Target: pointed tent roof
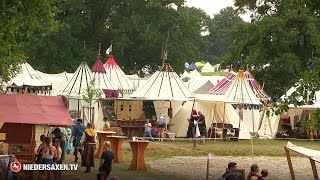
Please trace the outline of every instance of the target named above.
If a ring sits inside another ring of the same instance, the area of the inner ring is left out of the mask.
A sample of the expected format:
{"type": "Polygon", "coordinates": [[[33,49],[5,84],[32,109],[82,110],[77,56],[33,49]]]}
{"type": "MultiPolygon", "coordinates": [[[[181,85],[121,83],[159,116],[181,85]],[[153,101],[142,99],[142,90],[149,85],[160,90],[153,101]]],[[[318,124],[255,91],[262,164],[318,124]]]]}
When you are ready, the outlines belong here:
{"type": "Polygon", "coordinates": [[[207,62],[202,69],[201,72],[214,72],[215,70],[215,68],[208,62],[207,62]]]}
{"type": "Polygon", "coordinates": [[[158,71],[155,72],[148,80],[145,85],[141,87],[130,96],[133,98],[137,98],[153,100],[186,100],[194,97],[193,95],[188,88],[187,88],[178,75],[171,66],[168,62],[165,62],[158,71]]]}
{"type": "MultiPolygon", "coordinates": [[[[93,74],[88,66],[86,62],[82,62],[75,72],[74,73],[72,77],[66,84],[61,93],[63,95],[71,96],[80,97],[84,94],[90,83],[93,79],[93,74]]],[[[96,88],[100,88],[96,80],[96,88]]],[[[104,98],[103,92],[102,95],[104,98]]]]}
{"type": "Polygon", "coordinates": [[[21,71],[14,76],[8,83],[8,86],[19,86],[19,87],[24,85],[37,87],[50,86],[51,86],[51,83],[49,83],[42,79],[42,77],[33,69],[31,65],[26,62],[25,62],[20,65],[21,71]]]}
{"type": "Polygon", "coordinates": [[[113,87],[117,89],[128,90],[132,90],[133,88],[129,79],[128,78],[115,61],[113,55],[111,54],[108,59],[104,65],[105,67],[106,73],[113,87]]]}
{"type": "Polygon", "coordinates": [[[264,100],[269,99],[269,97],[265,92],[263,89],[255,79],[252,75],[248,69],[244,72],[244,76],[245,75],[251,89],[256,95],[260,100],[264,100]]]}
{"type": "Polygon", "coordinates": [[[196,94],[205,94],[211,89],[215,86],[214,85],[209,79],[199,78],[195,78],[191,79],[187,82],[185,83],[186,85],[190,90],[191,91],[196,94]]]}
{"type": "Polygon", "coordinates": [[[260,99],[258,93],[251,88],[250,83],[246,76],[246,74],[242,71],[244,70],[239,70],[238,74],[237,74],[232,71],[222,80],[213,88],[209,91],[209,94],[218,95],[223,95],[235,102],[237,102],[247,104],[253,104],[258,105],[262,103],[259,101],[264,99],[260,99]]]}
{"type": "Polygon", "coordinates": [[[97,83],[101,89],[110,90],[115,90],[115,89],[112,85],[107,76],[105,68],[103,63],[101,59],[101,55],[98,55],[96,63],[93,65],[91,69],[93,73],[93,77],[96,79],[97,83]]]}
{"type": "Polygon", "coordinates": [[[180,79],[186,78],[190,78],[190,74],[185,70],[183,74],[179,76],[182,78],[180,79]]]}
{"type": "Polygon", "coordinates": [[[203,76],[197,71],[199,70],[194,69],[196,70],[191,71],[189,75],[191,77],[198,77],[203,76]]]}

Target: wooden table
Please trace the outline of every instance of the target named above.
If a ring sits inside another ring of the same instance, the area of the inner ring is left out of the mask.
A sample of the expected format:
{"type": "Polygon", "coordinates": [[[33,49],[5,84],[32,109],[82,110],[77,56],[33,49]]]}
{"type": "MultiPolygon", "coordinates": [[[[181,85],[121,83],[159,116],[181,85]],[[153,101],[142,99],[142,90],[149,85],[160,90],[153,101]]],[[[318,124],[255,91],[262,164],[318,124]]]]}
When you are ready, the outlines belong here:
{"type": "Polygon", "coordinates": [[[149,142],[150,141],[130,141],[132,140],[128,141],[130,144],[132,151],[133,154],[131,164],[128,169],[128,170],[137,171],[146,171],[146,167],[144,159],[144,156],[145,150],[149,142]]]}
{"type": "Polygon", "coordinates": [[[100,158],[103,152],[103,149],[104,143],[107,139],[108,136],[111,136],[117,133],[113,131],[105,131],[97,130],[96,132],[98,136],[99,141],[99,145],[98,150],[96,153],[95,157],[100,158]]]}
{"type": "Polygon", "coordinates": [[[108,136],[107,139],[111,142],[111,146],[114,157],[114,161],[112,162],[117,163],[122,163],[123,161],[122,157],[122,153],[121,149],[123,142],[128,138],[125,136],[108,136]]]}

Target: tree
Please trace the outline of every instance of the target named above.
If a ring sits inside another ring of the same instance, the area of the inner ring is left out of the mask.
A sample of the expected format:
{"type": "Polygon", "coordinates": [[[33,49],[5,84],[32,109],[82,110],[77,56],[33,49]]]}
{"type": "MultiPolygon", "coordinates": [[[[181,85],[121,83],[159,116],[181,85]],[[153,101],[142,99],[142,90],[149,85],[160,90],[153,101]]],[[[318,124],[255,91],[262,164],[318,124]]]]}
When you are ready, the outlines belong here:
{"type": "Polygon", "coordinates": [[[82,97],[83,97],[83,100],[89,104],[89,107],[87,107],[89,111],[89,115],[91,123],[92,123],[93,120],[92,115],[92,107],[93,103],[101,101],[100,100],[101,97],[102,99],[102,94],[101,89],[97,88],[96,89],[96,84],[95,79],[94,79],[90,81],[90,83],[87,88],[82,97]]]}
{"type": "Polygon", "coordinates": [[[233,34],[235,40],[229,50],[229,52],[223,59],[223,65],[231,64],[238,66],[237,64],[233,63],[235,59],[240,59],[241,54],[243,54],[244,63],[254,67],[253,72],[258,81],[265,84],[265,88],[269,95],[279,97],[288,89],[302,77],[303,73],[307,68],[307,61],[311,58],[311,54],[319,54],[319,28],[317,27],[318,19],[311,14],[309,9],[305,7],[299,7],[295,9],[288,9],[286,13],[282,12],[280,17],[278,14],[263,17],[262,19],[253,23],[246,23],[240,26],[234,27],[233,34]]]}
{"type": "Polygon", "coordinates": [[[52,9],[50,5],[50,1],[46,0],[38,1],[40,0],[34,0],[26,1],[16,0],[14,1],[5,1],[1,2],[0,7],[0,72],[0,85],[2,85],[2,81],[8,81],[15,72],[19,70],[19,65],[23,58],[24,54],[19,45],[20,40],[26,36],[26,32],[34,28],[38,27],[40,21],[45,22],[49,27],[52,21],[51,16],[52,9]]]}
{"type": "Polygon", "coordinates": [[[243,21],[240,17],[238,12],[231,7],[229,7],[222,9],[218,14],[214,15],[214,17],[210,22],[208,26],[209,26],[209,33],[210,31],[209,37],[210,43],[209,48],[209,52],[212,56],[212,58],[211,62],[214,63],[219,63],[221,58],[225,55],[228,51],[229,46],[233,43],[234,39],[231,35],[232,28],[236,25],[243,22],[243,21]]]}

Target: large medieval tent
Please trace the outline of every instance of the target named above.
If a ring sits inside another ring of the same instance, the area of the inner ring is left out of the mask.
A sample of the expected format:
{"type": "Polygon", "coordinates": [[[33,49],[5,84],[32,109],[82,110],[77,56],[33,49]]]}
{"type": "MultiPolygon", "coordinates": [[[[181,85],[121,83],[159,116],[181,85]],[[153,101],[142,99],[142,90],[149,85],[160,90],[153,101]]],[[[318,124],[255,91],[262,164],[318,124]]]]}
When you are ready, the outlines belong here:
{"type": "Polygon", "coordinates": [[[46,82],[52,84],[52,87],[51,96],[55,96],[60,94],[62,90],[65,86],[69,79],[70,81],[71,77],[72,79],[73,73],[68,73],[65,71],[61,73],[55,74],[49,74],[41,72],[37,70],[36,69],[37,74],[46,82]]]}
{"type": "MultiPolygon", "coordinates": [[[[301,133],[302,129],[301,128],[301,122],[306,119],[306,117],[314,112],[318,109],[320,109],[320,91],[315,91],[314,93],[310,92],[307,101],[310,103],[305,105],[299,106],[295,106],[292,104],[289,105],[289,109],[288,111],[283,113],[275,118],[274,119],[274,123],[272,123],[270,127],[267,123],[264,128],[260,129],[259,132],[260,135],[265,134],[268,138],[273,138],[276,132],[279,132],[287,134],[289,138],[302,138],[301,133]],[[273,136],[270,135],[272,134],[273,136]]],[[[295,85],[288,90],[285,95],[282,96],[281,99],[287,98],[298,89],[299,83],[295,83],[297,84],[295,85]]],[[[301,96],[297,96],[296,99],[300,101],[304,98],[301,96]]]]}
{"type": "Polygon", "coordinates": [[[51,95],[52,86],[51,83],[46,82],[42,77],[38,75],[36,71],[33,69],[31,65],[26,62],[25,62],[20,65],[20,70],[7,84],[7,93],[25,93],[36,94],[47,95],[51,95]]]}
{"type": "MultiPolygon", "coordinates": [[[[101,103],[97,102],[93,103],[93,107],[89,107],[88,103],[83,100],[83,95],[85,95],[86,91],[90,84],[93,80],[93,74],[88,66],[86,62],[82,62],[75,72],[74,71],[73,77],[69,80],[64,88],[61,93],[61,95],[65,95],[68,99],[68,108],[73,118],[82,117],[85,123],[89,122],[93,120],[94,124],[95,124],[97,129],[101,129],[104,124],[103,119],[103,115],[101,105],[101,103]]],[[[106,97],[95,80],[94,88],[101,90],[102,98],[106,97]]]]}
{"type": "Polygon", "coordinates": [[[105,68],[103,63],[101,59],[102,59],[101,55],[99,54],[96,62],[92,67],[91,69],[93,73],[93,76],[95,80],[99,86],[103,91],[104,92],[106,97],[118,97],[118,92],[112,85],[108,77],[107,76],[105,68]]]}
{"type": "Polygon", "coordinates": [[[243,118],[244,123],[250,132],[257,132],[259,128],[260,120],[261,115],[259,110],[262,106],[262,102],[269,98],[252,76],[249,71],[243,72],[243,70],[239,70],[237,74],[233,71],[230,71],[223,80],[222,80],[213,88],[209,92],[209,94],[216,95],[223,95],[230,99],[234,102],[233,107],[237,110],[239,114],[241,119],[243,118]],[[241,111],[243,111],[243,116],[241,116],[241,111]]]}
{"type": "Polygon", "coordinates": [[[165,61],[159,70],[154,73],[148,80],[145,85],[141,87],[131,95],[131,98],[142,100],[154,101],[154,105],[156,112],[158,118],[160,115],[166,116],[167,119],[174,116],[179,110],[182,106],[183,101],[191,100],[194,96],[190,91],[185,85],[169,63],[165,61]],[[168,115],[168,108],[172,108],[170,117],[168,115]]]}
{"type": "Polygon", "coordinates": [[[133,88],[129,79],[128,78],[118,65],[115,60],[112,54],[111,54],[108,59],[104,65],[105,66],[106,74],[112,84],[112,86],[116,89],[120,91],[121,92],[119,92],[122,97],[125,97],[131,94],[133,90],[133,88]]]}
{"type": "MultiPolygon", "coordinates": [[[[185,137],[187,133],[188,125],[187,119],[189,118],[192,109],[200,110],[204,114],[206,118],[206,126],[209,127],[214,124],[219,123],[229,124],[233,125],[233,128],[239,128],[239,116],[230,104],[233,102],[224,96],[200,95],[196,95],[196,100],[194,101],[184,102],[183,108],[182,108],[174,115],[172,119],[172,123],[176,124],[173,129],[176,134],[176,136],[181,137],[185,137]]],[[[250,134],[245,124],[242,121],[240,124],[241,128],[239,136],[239,139],[251,139],[250,134]]]]}

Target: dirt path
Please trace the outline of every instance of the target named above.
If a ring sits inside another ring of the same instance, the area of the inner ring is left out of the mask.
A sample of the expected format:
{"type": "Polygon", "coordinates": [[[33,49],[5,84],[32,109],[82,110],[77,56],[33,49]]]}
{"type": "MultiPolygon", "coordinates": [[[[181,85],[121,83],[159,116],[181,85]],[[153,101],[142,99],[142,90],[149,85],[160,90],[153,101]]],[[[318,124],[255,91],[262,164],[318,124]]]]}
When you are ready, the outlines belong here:
{"type": "MultiPolygon", "coordinates": [[[[259,165],[260,170],[265,169],[269,170],[269,179],[276,180],[287,180],[291,179],[287,162],[286,157],[271,157],[262,156],[258,157],[254,157],[253,159],[250,157],[212,157],[210,164],[210,174],[212,175],[210,179],[216,179],[221,176],[224,172],[228,163],[232,160],[238,164],[238,169],[246,169],[246,175],[248,174],[250,166],[255,163],[259,165]]],[[[174,157],[174,158],[158,160],[153,162],[155,163],[151,165],[154,169],[159,169],[160,171],[174,173],[181,176],[188,177],[188,179],[196,180],[205,179],[206,171],[207,157],[174,157]]],[[[298,157],[293,157],[292,160],[293,166],[295,173],[296,179],[299,180],[313,179],[311,167],[310,163],[308,158],[298,157]]],[[[320,168],[318,168],[318,172],[320,172],[320,168]]],[[[320,166],[319,163],[315,165],[320,166]]]]}

